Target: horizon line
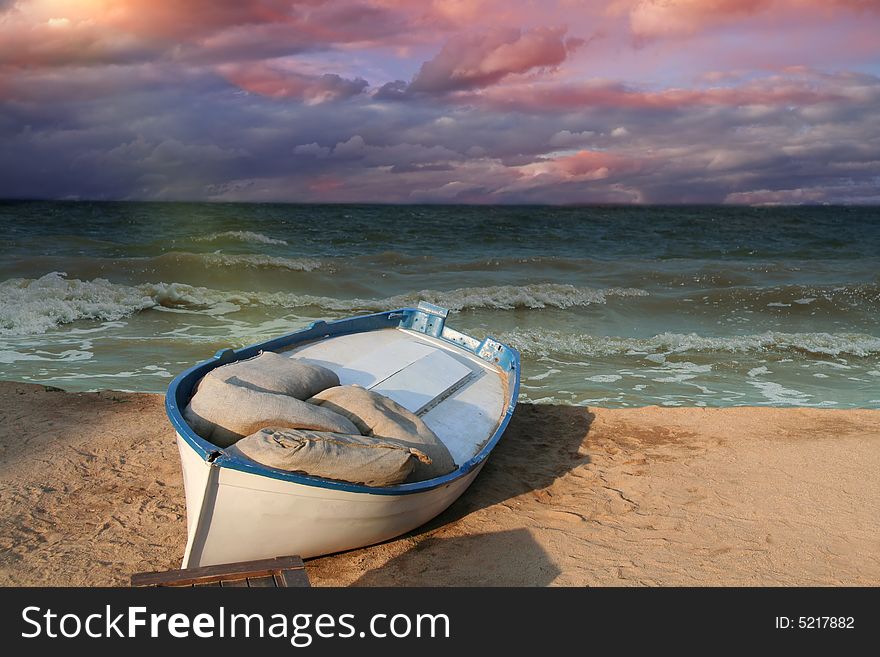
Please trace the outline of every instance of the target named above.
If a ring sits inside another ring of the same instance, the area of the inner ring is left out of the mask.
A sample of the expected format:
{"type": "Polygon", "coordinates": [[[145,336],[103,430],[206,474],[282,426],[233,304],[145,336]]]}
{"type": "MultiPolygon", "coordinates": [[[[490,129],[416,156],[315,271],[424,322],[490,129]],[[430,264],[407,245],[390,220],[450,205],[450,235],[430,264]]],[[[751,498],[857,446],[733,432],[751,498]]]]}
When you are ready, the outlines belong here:
{"type": "Polygon", "coordinates": [[[0,204],[27,203],[65,203],[72,204],[81,203],[104,204],[150,204],[253,205],[328,206],[420,207],[524,207],[547,208],[650,208],[654,207],[679,208],[790,208],[880,208],[880,201],[863,203],[855,202],[790,203],[765,203],[755,204],[712,202],[642,203],[613,203],[593,202],[571,203],[540,203],[518,202],[477,203],[408,202],[352,201],[337,202],[331,201],[248,200],[186,199],[134,199],[80,198],[0,197],[0,204]]]}

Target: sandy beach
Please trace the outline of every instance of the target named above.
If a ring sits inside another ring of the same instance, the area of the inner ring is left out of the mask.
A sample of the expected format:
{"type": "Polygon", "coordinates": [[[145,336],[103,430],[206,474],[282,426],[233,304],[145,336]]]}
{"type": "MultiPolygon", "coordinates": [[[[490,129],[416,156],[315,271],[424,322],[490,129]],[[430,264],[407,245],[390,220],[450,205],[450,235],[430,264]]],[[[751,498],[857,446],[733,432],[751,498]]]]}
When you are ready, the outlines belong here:
{"type": "MultiPolygon", "coordinates": [[[[505,437],[474,484],[447,512],[413,533],[381,545],[308,561],[308,573],[315,586],[596,585],[880,585],[880,411],[755,408],[662,408],[610,409],[521,404],[505,437]]],[[[0,585],[125,585],[132,572],[178,568],[185,541],[185,504],[174,434],[165,417],[162,395],[115,392],[69,393],[37,385],[0,382],[0,585]]]]}

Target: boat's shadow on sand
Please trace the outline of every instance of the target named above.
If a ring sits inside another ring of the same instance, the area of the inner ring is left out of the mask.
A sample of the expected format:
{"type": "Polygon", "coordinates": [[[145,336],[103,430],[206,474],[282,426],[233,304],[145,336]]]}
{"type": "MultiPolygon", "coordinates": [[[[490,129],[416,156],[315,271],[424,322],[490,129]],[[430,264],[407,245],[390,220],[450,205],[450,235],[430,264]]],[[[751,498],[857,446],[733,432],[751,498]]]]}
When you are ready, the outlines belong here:
{"type": "Polygon", "coordinates": [[[562,572],[525,528],[443,538],[431,537],[422,540],[406,552],[395,557],[378,567],[368,570],[353,582],[351,586],[547,586],[562,572]]]}
{"type": "Polygon", "coordinates": [[[580,452],[594,418],[593,414],[583,407],[552,405],[519,404],[502,439],[492,453],[482,471],[468,489],[450,508],[414,533],[422,533],[456,521],[477,510],[507,501],[520,495],[548,487],[557,479],[574,468],[590,462],[589,456],[580,452]]]}
{"type": "Polygon", "coordinates": [[[589,463],[589,457],[580,451],[595,416],[583,407],[520,404],[504,436],[481,473],[465,493],[450,508],[433,520],[407,535],[413,547],[382,565],[363,574],[354,584],[366,586],[397,585],[403,584],[416,586],[461,585],[543,586],[552,582],[561,572],[525,528],[454,536],[440,536],[471,513],[499,504],[515,504],[515,498],[533,491],[540,491],[574,468],[589,463]],[[447,572],[443,564],[454,564],[455,576],[447,572]]]}

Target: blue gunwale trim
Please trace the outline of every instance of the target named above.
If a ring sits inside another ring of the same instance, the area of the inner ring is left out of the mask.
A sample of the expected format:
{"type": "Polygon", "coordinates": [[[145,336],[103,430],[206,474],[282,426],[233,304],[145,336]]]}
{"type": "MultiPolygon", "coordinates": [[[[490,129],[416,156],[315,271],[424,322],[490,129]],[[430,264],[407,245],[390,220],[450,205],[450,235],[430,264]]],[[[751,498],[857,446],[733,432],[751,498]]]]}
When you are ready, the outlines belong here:
{"type": "MultiPolygon", "coordinates": [[[[311,341],[349,334],[405,326],[419,310],[411,307],[379,313],[343,319],[330,322],[318,321],[304,329],[267,341],[235,350],[227,349],[219,351],[212,359],[202,362],[182,372],[170,383],[165,400],[166,412],[172,425],[185,442],[205,460],[217,466],[288,482],[320,488],[375,495],[402,495],[422,492],[445,486],[468,474],[483,463],[500,440],[513,414],[518,399],[520,383],[520,357],[518,351],[504,344],[504,357],[497,365],[512,373],[513,383],[508,407],[497,430],[477,454],[454,471],[444,476],[424,481],[384,487],[371,487],[274,469],[236,456],[228,456],[223,449],[198,436],[182,417],[182,410],[189,401],[195,384],[211,370],[221,365],[255,356],[262,350],[273,351],[311,341]]],[[[462,350],[475,354],[461,344],[439,337],[445,342],[462,350]]]]}

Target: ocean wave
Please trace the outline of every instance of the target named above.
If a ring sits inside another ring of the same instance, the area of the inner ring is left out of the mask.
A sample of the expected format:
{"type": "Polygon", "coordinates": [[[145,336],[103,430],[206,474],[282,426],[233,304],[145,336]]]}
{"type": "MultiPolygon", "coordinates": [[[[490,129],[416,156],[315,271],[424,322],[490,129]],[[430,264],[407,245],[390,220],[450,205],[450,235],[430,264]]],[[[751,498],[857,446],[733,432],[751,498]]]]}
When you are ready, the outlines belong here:
{"type": "MultiPolygon", "coordinates": [[[[424,290],[370,302],[372,307],[380,310],[397,305],[414,305],[423,300],[456,311],[475,309],[491,309],[510,310],[519,308],[538,309],[551,307],[561,309],[607,303],[608,297],[637,297],[649,295],[645,290],[630,288],[614,288],[600,289],[574,286],[565,284],[542,283],[521,286],[509,285],[482,287],[461,288],[449,291],[424,290]]],[[[345,303],[360,302],[360,299],[345,303]]]]}
{"type": "Polygon", "coordinates": [[[797,284],[759,288],[751,287],[734,287],[711,291],[700,296],[704,306],[719,310],[725,308],[762,310],[768,307],[776,312],[799,313],[812,313],[818,310],[829,312],[845,312],[859,308],[870,310],[880,306],[880,284],[864,282],[835,285],[803,285],[797,284]]]}
{"type": "MultiPolygon", "coordinates": [[[[442,266],[448,266],[448,264],[431,255],[425,254],[420,254],[416,255],[389,250],[376,253],[354,256],[350,256],[350,262],[354,265],[361,266],[376,266],[397,267],[416,266],[423,267],[427,263],[438,263],[442,266]]],[[[339,260],[348,260],[348,258],[339,258],[339,260]]]]}
{"type": "Polygon", "coordinates": [[[82,281],[77,279],[67,280],[64,273],[53,272],[38,279],[13,279],[0,283],[0,335],[17,335],[40,334],[60,325],[82,319],[116,321],[157,304],[150,295],[135,287],[114,284],[104,279],[82,281]]]}
{"type": "Polygon", "coordinates": [[[323,264],[321,260],[313,258],[292,258],[262,255],[238,255],[224,254],[219,253],[201,254],[195,256],[209,266],[259,268],[270,268],[309,272],[322,268],[323,264]]]}
{"type": "Polygon", "coordinates": [[[101,278],[88,281],[65,278],[65,273],[53,272],[38,279],[13,279],[0,284],[0,335],[40,334],[60,325],[83,319],[114,321],[150,308],[189,309],[211,314],[233,312],[246,305],[275,306],[289,309],[310,307],[339,312],[380,311],[414,305],[423,300],[457,311],[472,309],[565,308],[605,303],[609,297],[647,296],[644,290],[627,288],[594,289],[555,284],[461,288],[449,291],[426,290],[377,299],[347,299],[280,292],[225,291],[179,283],[149,283],[132,286],[112,283],[101,278]]]}
{"type": "Polygon", "coordinates": [[[535,284],[523,286],[502,286],[456,289],[448,291],[425,290],[381,298],[367,299],[343,299],[322,296],[276,292],[219,291],[177,283],[140,285],[161,304],[186,304],[207,306],[222,302],[296,308],[312,307],[341,312],[366,311],[381,311],[415,305],[420,301],[426,301],[456,311],[475,309],[488,309],[509,310],[520,308],[538,309],[547,307],[564,308],[606,303],[608,297],[646,296],[647,292],[637,289],[621,288],[595,289],[556,284],[535,284]]]}
{"type": "Polygon", "coordinates": [[[241,268],[266,268],[308,272],[323,268],[333,269],[320,259],[304,257],[285,257],[256,254],[227,254],[219,252],[208,253],[171,252],[157,257],[153,260],[160,262],[169,261],[176,263],[188,262],[205,267],[241,268]]]}
{"type": "Polygon", "coordinates": [[[211,274],[221,270],[226,275],[233,276],[253,270],[267,270],[258,272],[272,275],[283,269],[292,272],[312,272],[320,269],[332,275],[337,269],[336,259],[330,258],[272,256],[261,254],[229,254],[221,252],[197,253],[181,251],[169,251],[159,255],[127,257],[74,257],[36,256],[3,263],[5,269],[11,276],[30,277],[35,269],[45,271],[76,271],[76,277],[84,280],[106,276],[109,272],[149,274],[160,279],[170,278],[174,280],[204,277],[205,273],[211,274]]]}
{"type": "Polygon", "coordinates": [[[502,333],[496,337],[530,356],[548,356],[552,355],[600,357],[618,355],[643,356],[695,352],[709,353],[716,352],[736,353],[745,352],[798,352],[812,355],[837,357],[843,355],[862,357],[880,355],[880,338],[864,334],[848,333],[843,334],[766,332],[761,334],[726,337],[706,337],[693,333],[687,334],[665,333],[646,338],[632,338],[567,334],[550,330],[527,330],[502,333]]]}
{"type": "Polygon", "coordinates": [[[555,270],[564,272],[585,271],[595,271],[600,269],[602,265],[594,259],[587,259],[567,258],[552,256],[495,256],[462,262],[454,264],[457,271],[473,271],[496,270],[506,271],[532,267],[548,270],[555,270]]]}
{"type": "Polygon", "coordinates": [[[226,232],[215,233],[202,237],[194,238],[195,241],[236,241],[248,243],[252,243],[274,245],[286,245],[289,243],[282,239],[272,238],[257,232],[247,231],[224,231],[226,232]]]}

